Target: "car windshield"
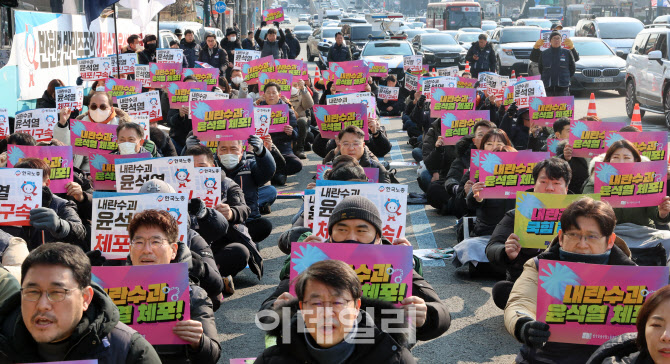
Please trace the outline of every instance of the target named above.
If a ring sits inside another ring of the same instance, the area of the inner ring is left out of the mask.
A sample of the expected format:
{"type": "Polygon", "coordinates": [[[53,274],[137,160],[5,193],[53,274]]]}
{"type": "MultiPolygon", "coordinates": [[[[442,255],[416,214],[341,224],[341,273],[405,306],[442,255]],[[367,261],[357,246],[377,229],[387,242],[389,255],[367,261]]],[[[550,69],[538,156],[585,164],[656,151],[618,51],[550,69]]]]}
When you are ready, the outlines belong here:
{"type": "Polygon", "coordinates": [[[466,27],[480,26],[481,22],[481,16],[479,12],[472,12],[452,11],[448,10],[449,16],[449,28],[454,29],[458,29],[466,27]]]}
{"type": "Polygon", "coordinates": [[[576,49],[580,56],[610,56],[614,54],[612,52],[606,44],[599,40],[597,41],[586,41],[584,42],[574,41],[574,45],[576,49]]]}
{"type": "Polygon", "coordinates": [[[402,42],[383,42],[379,43],[368,43],[362,52],[362,56],[372,56],[395,55],[400,55],[404,56],[413,55],[412,49],[408,43],[402,42]]]}
{"type": "Polygon", "coordinates": [[[503,30],[501,38],[501,43],[527,42],[536,42],[540,37],[540,29],[538,28],[536,29],[507,29],[503,30]]]}
{"type": "Polygon", "coordinates": [[[538,26],[541,28],[546,29],[550,29],[552,25],[552,24],[550,20],[542,19],[525,19],[523,20],[526,26],[538,26]]]}
{"type": "Polygon", "coordinates": [[[294,29],[296,31],[310,31],[313,29],[310,26],[306,25],[296,25],[294,29]]]}
{"type": "Polygon", "coordinates": [[[354,40],[360,40],[367,39],[369,34],[374,34],[372,30],[372,26],[365,26],[357,27],[359,26],[355,27],[351,27],[351,39],[354,40]]]}
{"type": "Polygon", "coordinates": [[[462,32],[474,32],[481,33],[482,31],[482,29],[478,28],[460,28],[462,29],[458,29],[462,32]]]}
{"type": "Polygon", "coordinates": [[[600,33],[600,38],[605,39],[634,39],[637,35],[644,27],[641,22],[609,22],[607,23],[599,23],[600,33]]]}
{"type": "Polygon", "coordinates": [[[426,34],[421,37],[421,41],[422,45],[450,45],[457,44],[453,37],[450,35],[437,33],[439,34],[426,34]]]}
{"type": "Polygon", "coordinates": [[[482,24],[482,29],[485,31],[492,30],[496,28],[497,28],[497,24],[494,23],[490,24],[486,23],[488,24],[482,24]]]}
{"type": "Polygon", "coordinates": [[[332,29],[323,29],[322,36],[322,38],[334,38],[336,33],[340,31],[340,29],[338,28],[334,28],[332,29]]]}
{"type": "Polygon", "coordinates": [[[462,34],[458,35],[458,41],[461,42],[472,42],[477,41],[480,34],[478,33],[460,33],[462,34]]]}

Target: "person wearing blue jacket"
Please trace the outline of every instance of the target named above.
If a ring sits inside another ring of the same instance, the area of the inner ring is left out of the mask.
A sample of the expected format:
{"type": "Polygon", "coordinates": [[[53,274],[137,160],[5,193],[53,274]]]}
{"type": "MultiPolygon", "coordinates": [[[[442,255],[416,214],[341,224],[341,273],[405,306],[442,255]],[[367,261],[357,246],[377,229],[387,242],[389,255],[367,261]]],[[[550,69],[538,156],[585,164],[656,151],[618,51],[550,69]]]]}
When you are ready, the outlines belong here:
{"type": "Polygon", "coordinates": [[[262,140],[257,135],[251,135],[248,140],[250,152],[243,152],[242,141],[219,141],[217,149],[216,164],[221,167],[226,176],[234,181],[242,188],[247,205],[251,210],[245,224],[253,241],[259,243],[269,236],[272,230],[272,225],[268,218],[261,217],[260,208],[269,207],[276,198],[277,193],[275,187],[270,185],[264,186],[276,172],[276,164],[270,152],[263,144],[262,140]]]}
{"type": "Polygon", "coordinates": [[[294,153],[292,147],[292,142],[298,139],[297,119],[290,101],[284,96],[280,96],[280,87],[276,83],[270,82],[265,85],[263,90],[264,94],[264,100],[258,101],[259,105],[266,105],[289,104],[289,124],[284,126],[283,132],[270,133],[273,143],[276,147],[285,161],[285,166],[282,168],[278,168],[272,180],[273,184],[284,185],[286,180],[286,176],[296,174],[301,171],[303,166],[301,161],[294,153]]]}

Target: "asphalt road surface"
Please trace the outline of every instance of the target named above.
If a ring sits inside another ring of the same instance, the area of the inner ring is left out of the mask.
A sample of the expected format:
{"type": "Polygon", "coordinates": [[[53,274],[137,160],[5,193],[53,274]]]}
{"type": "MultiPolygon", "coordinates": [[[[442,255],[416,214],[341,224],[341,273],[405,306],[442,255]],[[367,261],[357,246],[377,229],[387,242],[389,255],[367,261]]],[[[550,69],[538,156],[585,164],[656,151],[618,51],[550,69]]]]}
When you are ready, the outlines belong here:
{"type": "MultiPolygon", "coordinates": [[[[443,336],[428,342],[419,342],[411,351],[420,363],[512,363],[520,345],[504,328],[502,311],[495,306],[491,298],[491,289],[495,280],[470,278],[466,268],[456,269],[448,260],[438,266],[424,266],[424,276],[447,305],[452,315],[452,326],[443,336]]],[[[289,199],[278,199],[272,207],[272,213],[268,215],[274,226],[273,233],[259,245],[264,259],[264,275],[261,282],[247,269],[234,278],[236,293],[227,299],[215,315],[222,348],[222,358],[219,363],[228,363],[230,358],[257,357],[264,348],[264,333],[254,324],[254,316],[263,300],[271,294],[279,281],[278,275],[286,256],[277,248],[277,240],[280,234],[289,229],[293,215],[297,213],[303,200],[289,199]]],[[[429,206],[408,206],[407,237],[415,249],[435,247],[442,248],[456,245],[455,218],[440,216],[429,206]]],[[[615,91],[595,92],[598,115],[606,121],[630,121],[625,114],[624,97],[620,97],[615,91]]],[[[384,158],[388,161],[412,161],[411,150],[406,133],[402,131],[399,117],[384,125],[394,146],[393,150],[384,158]]],[[[304,161],[303,171],[298,176],[290,176],[285,186],[278,188],[279,191],[301,191],[311,180],[321,159],[312,152],[307,152],[308,159],[304,161]]],[[[421,192],[416,181],[416,167],[397,168],[400,183],[408,185],[410,192],[421,192]]],[[[663,116],[659,114],[647,114],[643,119],[643,129],[651,131],[666,131],[663,116]]],[[[576,100],[576,117],[586,116],[589,100],[588,95],[580,95],[576,100]]],[[[310,64],[310,75],[314,74],[315,64],[310,64]]],[[[304,47],[299,58],[306,55],[304,47]]]]}

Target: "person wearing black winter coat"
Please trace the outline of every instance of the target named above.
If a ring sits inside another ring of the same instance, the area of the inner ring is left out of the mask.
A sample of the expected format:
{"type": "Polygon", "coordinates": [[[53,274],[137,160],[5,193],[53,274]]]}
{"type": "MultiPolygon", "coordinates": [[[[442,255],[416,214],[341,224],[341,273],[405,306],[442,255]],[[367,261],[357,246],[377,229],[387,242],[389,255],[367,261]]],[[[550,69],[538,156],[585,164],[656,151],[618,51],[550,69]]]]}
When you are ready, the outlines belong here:
{"type": "Polygon", "coordinates": [[[525,150],[540,151],[546,148],[546,141],[553,131],[548,128],[537,126],[532,126],[528,108],[523,108],[519,109],[514,102],[505,113],[504,108],[500,108],[500,113],[504,113],[500,123],[499,128],[505,131],[510,139],[515,149],[520,150],[525,150]],[[531,132],[531,125],[533,128],[531,132]]]}
{"type": "Polygon", "coordinates": [[[206,39],[207,47],[201,50],[199,56],[198,61],[207,63],[213,67],[218,68],[221,72],[225,72],[228,66],[228,62],[229,58],[227,53],[224,49],[220,48],[215,36],[212,34],[207,34],[206,39]]]}
{"type": "Polygon", "coordinates": [[[288,49],[288,53],[286,58],[291,59],[296,59],[300,54],[301,48],[299,40],[295,37],[293,33],[290,29],[286,29],[285,32],[286,40],[285,44],[287,45],[288,49]]]}
{"type": "Polygon", "coordinates": [[[496,55],[491,45],[487,40],[486,34],[480,34],[478,42],[472,42],[471,46],[466,55],[466,60],[470,63],[472,78],[477,79],[480,72],[496,72],[496,55]]]}
{"type": "Polygon", "coordinates": [[[58,314],[52,309],[48,311],[48,317],[58,320],[62,328],[53,330],[66,331],[69,325],[75,325],[66,337],[61,337],[65,332],[47,333],[54,336],[54,342],[44,342],[44,337],[35,338],[31,330],[35,330],[34,323],[30,329],[25,323],[33,320],[37,311],[26,305],[36,306],[35,302],[21,302],[25,292],[18,291],[0,301],[0,363],[16,363],[91,360],[97,359],[98,363],[157,364],[162,363],[154,348],[139,333],[121,322],[118,308],[101,287],[90,281],[91,266],[88,258],[80,249],[61,243],[44,244],[29,255],[26,261],[33,261],[27,269],[23,282],[28,288],[36,284],[39,290],[40,280],[50,281],[52,288],[58,283],[77,288],[71,290],[70,295],[78,294],[81,301],[90,300],[84,312],[81,307],[67,307],[75,304],[76,300],[54,303],[59,305],[58,314]],[[67,265],[74,263],[89,275],[84,287],[79,287],[77,279],[85,274],[81,273],[77,276],[72,267],[67,265]],[[57,277],[36,276],[33,272],[37,269],[51,268],[50,272],[58,275],[57,277]],[[74,314],[70,317],[65,317],[68,311],[79,311],[78,321],[60,322],[75,318],[74,314]],[[21,317],[27,314],[34,317],[21,317]]]}
{"type": "Polygon", "coordinates": [[[186,60],[188,68],[195,68],[199,55],[202,50],[199,44],[195,41],[193,31],[188,28],[185,32],[184,38],[180,42],[180,47],[183,51],[185,61],[186,60]]]}
{"type": "MultiPolygon", "coordinates": [[[[190,320],[179,321],[173,329],[173,334],[185,340],[188,344],[174,345],[158,345],[154,346],[163,363],[216,363],[220,357],[221,349],[215,324],[212,303],[204,289],[195,283],[191,281],[189,285],[190,295],[190,320]],[[192,337],[197,326],[201,327],[202,331],[197,339],[192,337]]],[[[127,261],[127,265],[149,265],[179,263],[186,262],[189,268],[193,267],[191,253],[186,245],[178,240],[178,234],[175,221],[166,210],[146,210],[135,214],[128,227],[130,241],[138,240],[143,241],[142,245],[133,244],[127,261]],[[151,234],[162,234],[167,243],[157,247],[150,246],[151,234]],[[152,258],[150,262],[144,260],[148,250],[152,258]],[[159,232],[152,231],[148,228],[153,228],[159,232]]]]}

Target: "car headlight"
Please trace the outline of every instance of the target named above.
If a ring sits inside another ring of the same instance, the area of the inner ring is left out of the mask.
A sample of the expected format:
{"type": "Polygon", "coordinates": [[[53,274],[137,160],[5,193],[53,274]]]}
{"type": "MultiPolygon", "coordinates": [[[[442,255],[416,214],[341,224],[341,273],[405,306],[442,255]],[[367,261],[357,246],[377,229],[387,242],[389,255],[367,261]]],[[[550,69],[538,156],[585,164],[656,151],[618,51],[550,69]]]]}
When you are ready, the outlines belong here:
{"type": "Polygon", "coordinates": [[[514,53],[512,49],[502,49],[502,50],[506,55],[510,56],[514,56],[514,53]]]}
{"type": "Polygon", "coordinates": [[[576,69],[575,71],[576,75],[577,73],[581,74],[582,73],[582,69],[576,69]]]}
{"type": "Polygon", "coordinates": [[[426,58],[432,58],[436,55],[434,53],[430,52],[425,52],[423,54],[425,59],[426,58]]]}

